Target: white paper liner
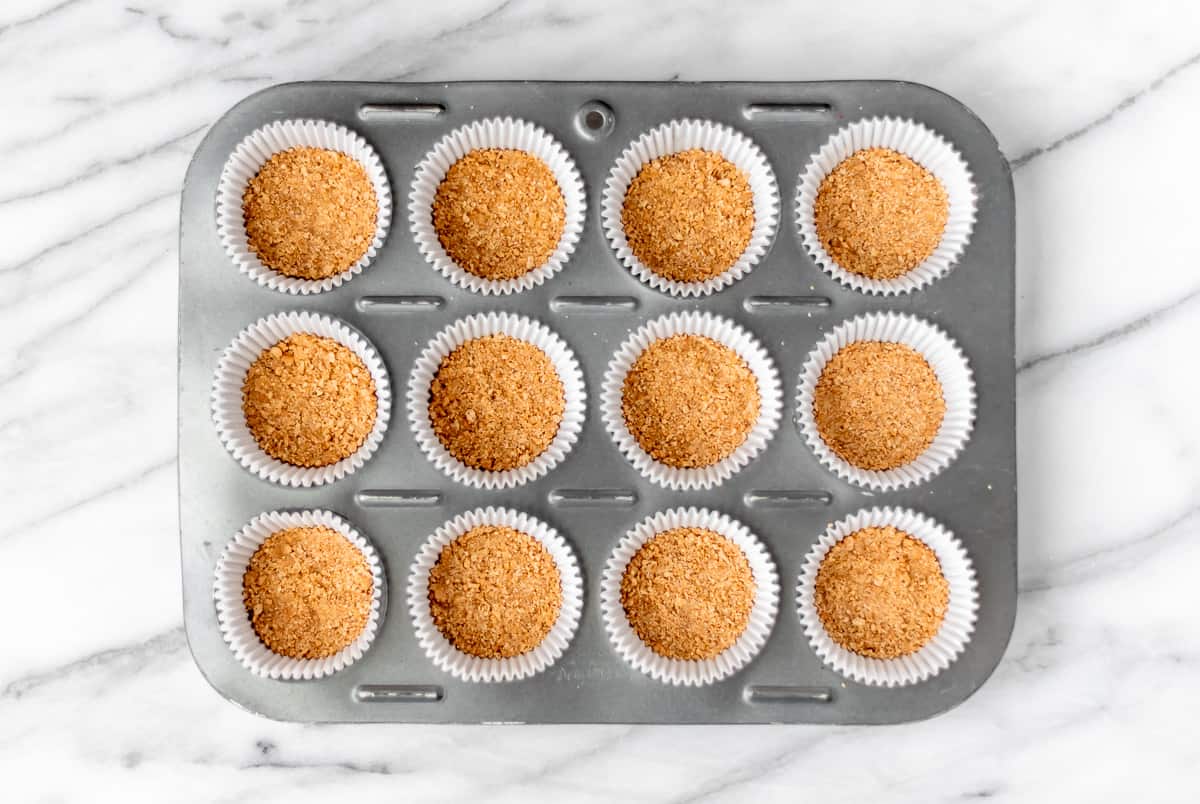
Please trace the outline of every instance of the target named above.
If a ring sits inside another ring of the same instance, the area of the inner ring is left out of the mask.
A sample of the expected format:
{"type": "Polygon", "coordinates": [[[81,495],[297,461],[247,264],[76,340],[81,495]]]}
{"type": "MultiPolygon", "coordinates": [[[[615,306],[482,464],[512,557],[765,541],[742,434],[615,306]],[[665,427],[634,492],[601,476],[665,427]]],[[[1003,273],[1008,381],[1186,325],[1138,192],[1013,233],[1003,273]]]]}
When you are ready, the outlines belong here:
{"type": "Polygon", "coordinates": [[[690,312],[665,315],[642,326],[621,345],[606,370],[601,397],[601,410],[606,428],[620,450],[646,478],[658,485],[677,490],[710,488],[722,483],[746,465],[764,449],[775,433],[781,416],[782,396],[780,381],[774,362],[759,341],[746,330],[727,319],[705,312],[690,312]],[[705,336],[734,350],[746,363],[756,378],[760,400],[759,416],[746,440],[724,459],[709,467],[678,468],[656,461],[639,443],[629,430],[622,411],[623,391],[626,375],[643,351],[653,342],[681,334],[705,336]]]}
{"type": "Polygon", "coordinates": [[[390,224],[392,209],[392,196],[384,166],[373,148],[358,134],[343,126],[324,121],[303,119],[278,121],[257,129],[243,139],[224,165],[218,185],[216,201],[216,222],[219,237],[227,253],[239,270],[265,287],[293,294],[319,293],[338,287],[360,273],[371,261],[382,246],[390,224]],[[309,279],[287,276],[264,265],[248,244],[244,220],[243,197],[249,182],[272,156],[288,149],[304,146],[337,151],[356,159],[365,169],[374,189],[377,201],[376,229],[372,242],[361,258],[347,270],[322,279],[309,279]]]}
{"type": "Polygon", "coordinates": [[[953,534],[931,519],[910,509],[887,507],[860,511],[836,523],[832,523],[806,556],[797,589],[797,606],[803,628],[818,656],[837,672],[863,684],[892,687],[916,683],[932,677],[948,667],[963,650],[971,638],[977,617],[978,597],[976,578],[972,563],[964,547],[953,534]],[[948,607],[941,626],[933,638],[915,653],[894,659],[880,659],[859,655],[837,644],[827,632],[815,607],[814,594],[817,573],[826,554],[841,539],[866,527],[884,527],[890,525],[925,543],[936,555],[949,587],[948,607]]]}
{"type": "Polygon", "coordinates": [[[435,269],[457,286],[485,294],[508,294],[536,287],[561,270],[575,248],[582,232],[586,216],[586,196],[582,178],[572,158],[561,144],[540,127],[522,120],[506,117],[481,120],[455,130],[443,137],[417,166],[409,198],[410,222],[419,250],[435,269]],[[433,225],[433,205],[438,188],[450,167],[470,151],[489,148],[522,150],[541,160],[554,174],[565,202],[564,228],[556,249],[544,264],[514,279],[490,280],[473,274],[459,266],[446,252],[433,225]]]}
{"type": "Polygon", "coordinates": [[[801,371],[795,411],[796,423],[818,460],[841,478],[859,486],[881,491],[886,491],[924,482],[940,472],[954,460],[969,438],[974,425],[976,396],[972,371],[965,356],[955,341],[934,325],[910,315],[891,312],[879,312],[860,315],[843,322],[826,335],[809,354],[801,371]],[[844,346],[859,341],[904,343],[922,355],[936,374],[942,388],[945,410],[941,426],[928,448],[910,463],[888,470],[867,470],[855,466],[833,452],[820,436],[813,413],[815,389],[825,365],[844,346]]]}
{"type": "Polygon", "coordinates": [[[227,544],[218,560],[215,571],[214,596],[220,633],[241,664],[257,676],[291,680],[320,678],[344,669],[362,656],[373,641],[383,615],[385,584],[382,564],[375,550],[362,535],[338,515],[325,510],[309,510],[300,512],[273,511],[256,516],[227,544]],[[285,528],[325,526],[342,534],[363,553],[373,577],[373,595],[368,621],[361,634],[349,645],[334,655],[318,659],[297,659],[274,653],[259,638],[243,603],[243,579],[250,560],[257,549],[271,535],[285,528]]]}
{"type": "Polygon", "coordinates": [[[555,663],[567,649],[577,628],[582,608],[583,589],[581,572],[573,551],[557,531],[534,517],[508,508],[486,507],[465,513],[442,525],[422,546],[413,562],[408,581],[408,604],[417,638],[429,659],[439,668],[460,679],[473,682],[515,681],[535,675],[555,663]],[[477,527],[486,525],[508,527],[537,539],[553,557],[559,573],[562,593],[562,604],[558,617],[543,641],[532,650],[514,657],[499,659],[477,657],[460,651],[437,629],[430,610],[428,579],[444,548],[458,537],[477,527]]]}
{"type": "Polygon", "coordinates": [[[364,464],[377,449],[387,428],[391,409],[391,389],[387,371],[378,353],[365,337],[338,319],[311,312],[284,312],[265,317],[243,330],[226,349],[216,369],[211,399],[213,419],[221,441],[234,458],[255,475],[279,484],[294,487],[309,487],[334,482],[352,473],[364,464]],[[377,401],[376,418],[373,428],[357,451],[336,463],[320,467],[304,467],[288,464],[269,455],[256,442],[245,421],[242,389],[248,369],[264,351],[285,338],[298,332],[330,338],[348,348],[362,360],[374,380],[377,401]]]}
{"type": "Polygon", "coordinates": [[[709,684],[731,676],[750,662],[767,641],[776,619],[779,597],[778,575],[774,562],[762,543],[745,525],[723,514],[703,508],[682,507],[656,513],[644,520],[626,533],[607,560],[601,582],[601,607],[606,631],[618,653],[633,667],[657,680],[674,685],[697,686],[709,684]],[[669,530],[690,527],[706,529],[720,534],[740,548],[749,563],[755,583],[754,601],[746,629],[732,646],[711,659],[685,660],[667,658],[656,653],[642,641],[630,624],[621,602],[621,583],[628,564],[644,544],[657,534],[669,530]]]}
{"type": "Polygon", "coordinates": [[[858,291],[881,295],[898,295],[918,290],[948,273],[958,260],[971,236],[976,217],[977,193],[970,170],[958,151],[937,133],[912,120],[883,117],[860,120],[838,131],[812,158],[799,179],[796,200],[796,223],[807,251],[821,269],[843,284],[858,291]],[[929,257],[903,276],[891,279],[875,279],[849,271],[838,265],[824,248],[816,231],[814,207],[821,183],[842,161],[857,151],[873,147],[886,148],[904,154],[934,174],[946,190],[948,198],[948,217],[941,241],[929,257]]]}
{"type": "Polygon", "coordinates": [[[460,483],[479,488],[497,489],[519,486],[544,475],[565,458],[572,448],[581,430],[586,410],[586,393],[581,369],[572,350],[558,335],[544,325],[529,318],[507,313],[486,313],[460,319],[439,333],[427,346],[415,363],[409,382],[407,398],[410,425],[422,452],[447,476],[460,483]],[[548,447],[530,463],[511,470],[491,471],[474,468],[460,461],[449,452],[436,435],[429,416],[430,386],[444,358],[467,341],[495,334],[504,334],[527,342],[537,347],[549,357],[563,386],[565,405],[558,431],[548,447]]]}
{"type": "Polygon", "coordinates": [[[763,152],[745,135],[727,126],[704,120],[681,119],[658,126],[631,143],[617,160],[607,179],[602,199],[602,221],[608,239],[617,256],[637,278],[651,287],[679,297],[705,296],[730,285],[750,272],[770,247],[777,227],[779,208],[779,193],[775,175],[763,152]],[[718,152],[747,176],[753,196],[754,223],[749,244],[736,262],[723,273],[701,282],[679,282],[656,273],[639,260],[630,248],[624,229],[622,211],[628,187],[644,165],[658,158],[690,149],[718,152]]]}

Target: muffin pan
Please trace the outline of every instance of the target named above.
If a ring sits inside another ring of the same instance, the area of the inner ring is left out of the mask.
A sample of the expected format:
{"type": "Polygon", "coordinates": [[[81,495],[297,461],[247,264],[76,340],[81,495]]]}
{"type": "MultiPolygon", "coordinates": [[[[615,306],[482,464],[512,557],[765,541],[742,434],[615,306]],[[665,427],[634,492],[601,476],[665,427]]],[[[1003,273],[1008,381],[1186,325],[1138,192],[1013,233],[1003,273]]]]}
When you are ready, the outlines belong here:
{"type": "Polygon", "coordinates": [[[1014,325],[1014,200],[1009,167],[987,127],[958,101],[921,85],[882,81],[823,83],[630,83],[478,82],[450,84],[301,83],[273,87],[243,101],[218,120],[199,147],[186,175],[181,209],[179,315],[179,477],[184,619],[191,651],[203,674],[221,694],[245,709],[278,719],[302,721],[723,723],[762,722],[879,723],[918,720],[952,708],[982,686],[1004,652],[1015,616],[1017,540],[1014,325]],[[238,333],[267,315],[294,311],[332,315],[364,335],[379,352],[395,388],[404,388],[417,358],[437,332],[474,313],[505,312],[529,317],[550,327],[576,353],[588,395],[583,427],[571,452],[547,474],[515,488],[476,488],[453,481],[426,458],[398,409],[372,458],[345,478],[315,487],[292,487],[256,477],[228,453],[218,437],[211,406],[214,372],[223,351],[238,333]],[[803,631],[795,595],[806,555],[830,524],[876,505],[915,509],[953,532],[970,555],[979,594],[978,620],[964,651],[949,667],[926,681],[900,687],[863,686],[822,663],[803,631]],[[795,423],[796,388],[807,355],[834,327],[860,313],[889,311],[913,314],[944,330],[964,351],[974,374],[977,398],[973,433],[954,462],[927,482],[881,493],[849,484],[820,463],[795,423]],[[870,295],[842,285],[820,268],[805,249],[795,220],[796,185],[809,162],[835,133],[857,120],[874,117],[910,118],[942,135],[966,159],[978,195],[974,231],[952,270],[921,289],[899,296],[870,295]],[[600,592],[606,563],[625,533],[649,516],[683,506],[712,509],[745,525],[766,547],[779,573],[779,610],[766,644],[744,668],[707,686],[672,686],[627,664],[605,631],[600,592]],[[601,393],[605,370],[622,343],[647,321],[675,312],[706,312],[728,318],[758,338],[778,367],[784,400],[781,424],[762,453],[715,488],[677,490],[650,483],[622,454],[605,428],[601,393]],[[453,284],[423,257],[404,213],[417,165],[446,133],[478,120],[509,115],[542,127],[568,151],[583,177],[588,208],[581,236],[562,269],[531,289],[487,296],[453,284]],[[259,285],[240,272],[223,247],[215,212],[218,181],[227,159],[246,135],[270,122],[314,118],[343,125],[362,136],[383,162],[396,206],[388,235],[368,266],[339,287],[308,296],[259,285]],[[403,601],[408,575],[421,547],[439,527],[464,513],[486,505],[514,509],[548,523],[567,541],[581,564],[583,603],[577,631],[562,657],[545,670],[523,680],[488,683],[457,678],[428,659],[403,601]],[[725,124],[750,137],[765,155],[779,184],[780,206],[774,238],[752,271],[730,285],[698,299],[674,296],[640,281],[621,261],[604,232],[601,197],[613,166],[628,145],[656,126],[685,117],[725,124]],[[266,511],[333,510],[370,541],[383,561],[389,601],[369,650],[346,668],[316,680],[276,680],[249,673],[221,637],[214,600],[214,571],[222,549],[248,522],[266,511]]]}

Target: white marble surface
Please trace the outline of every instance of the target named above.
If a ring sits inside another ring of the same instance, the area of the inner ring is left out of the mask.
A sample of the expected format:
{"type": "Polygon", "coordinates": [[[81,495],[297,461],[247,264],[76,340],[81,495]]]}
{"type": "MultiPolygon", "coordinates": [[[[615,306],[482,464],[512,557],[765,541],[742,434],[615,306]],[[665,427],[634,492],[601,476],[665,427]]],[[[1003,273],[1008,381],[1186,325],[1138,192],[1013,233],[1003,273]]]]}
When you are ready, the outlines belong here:
{"type": "Polygon", "coordinates": [[[877,4],[847,0],[810,9],[782,2],[608,2],[557,8],[536,0],[441,2],[426,10],[382,3],[10,0],[0,7],[0,477],[4,515],[0,523],[0,800],[325,800],[328,796],[425,800],[825,800],[1194,800],[1200,776],[1200,635],[1196,576],[1200,569],[1200,390],[1194,344],[1200,340],[1197,126],[1200,122],[1200,4],[1063,2],[877,4]],[[185,166],[205,127],[240,97],[270,84],[295,79],[458,79],[479,77],[680,79],[904,78],[928,83],[961,98],[989,123],[1015,167],[1018,225],[1021,602],[1011,647],[993,679],[962,707],[932,721],[894,728],[308,727],[274,723],[242,713],[216,696],[192,666],[180,625],[175,464],[175,343],[178,197],[185,166]]]}

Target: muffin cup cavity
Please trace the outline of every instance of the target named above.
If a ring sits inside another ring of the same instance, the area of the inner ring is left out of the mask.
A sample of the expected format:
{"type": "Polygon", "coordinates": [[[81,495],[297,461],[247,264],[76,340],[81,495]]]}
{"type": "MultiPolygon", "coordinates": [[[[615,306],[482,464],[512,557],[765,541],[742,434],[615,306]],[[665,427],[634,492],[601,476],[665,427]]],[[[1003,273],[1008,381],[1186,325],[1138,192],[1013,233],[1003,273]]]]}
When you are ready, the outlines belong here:
{"type": "Polygon", "coordinates": [[[865,685],[895,687],[924,681],[943,671],[963,652],[974,631],[978,607],[977,581],[972,563],[964,547],[954,535],[932,519],[909,509],[879,507],[861,511],[830,525],[806,556],[797,589],[797,607],[802,626],[814,650],[823,662],[841,674],[865,685]],[[814,600],[816,579],[821,563],[830,549],[845,537],[864,528],[892,526],[921,541],[935,553],[949,588],[948,606],[940,628],[931,640],[913,654],[892,659],[880,659],[858,655],[832,640],[818,614],[814,600]]]}
{"type": "Polygon", "coordinates": [[[644,477],[657,485],[677,490],[709,488],[720,485],[749,463],[766,447],[778,427],[782,408],[782,395],[779,377],[773,361],[759,341],[749,332],[727,319],[706,312],[672,313],[653,320],[634,332],[619,348],[606,369],[601,395],[601,410],[605,426],[619,449],[644,477]],[[645,450],[629,430],[622,409],[623,392],[626,376],[643,351],[652,343],[676,335],[695,335],[707,337],[730,348],[744,360],[756,379],[760,402],[758,418],[744,442],[725,458],[709,466],[693,468],[677,468],[658,461],[645,450]]]}
{"type": "Polygon", "coordinates": [[[843,285],[864,293],[889,296],[908,293],[921,289],[945,275],[954,267],[969,241],[976,220],[977,192],[971,172],[960,153],[939,134],[912,120],[876,117],[855,122],[834,134],[811,160],[799,178],[795,205],[797,226],[806,250],[820,268],[843,285]],[[840,266],[824,248],[816,231],[815,204],[822,181],[852,153],[869,148],[885,148],[904,154],[934,175],[945,189],[948,197],[948,217],[941,241],[930,256],[903,276],[890,279],[877,279],[852,272],[840,266]]]}
{"type": "Polygon", "coordinates": [[[363,465],[376,451],[388,426],[391,408],[391,389],[387,370],[377,351],[363,335],[338,319],[310,312],[286,312],[265,317],[243,330],[224,351],[216,369],[211,397],[213,419],[221,442],[236,460],[258,477],[286,486],[299,487],[317,486],[336,481],[351,474],[363,465]],[[349,349],[364,362],[375,384],[377,410],[374,426],[360,447],[351,455],[333,464],[316,467],[295,466],[272,457],[260,447],[247,426],[242,405],[242,389],[248,369],[264,351],[285,338],[296,333],[305,333],[332,339],[349,349]]]}
{"type": "Polygon", "coordinates": [[[465,513],[443,524],[420,548],[410,570],[408,582],[408,605],[417,638],[426,655],[437,667],[459,679],[472,682],[491,682],[514,681],[536,675],[555,663],[567,649],[577,629],[582,608],[583,586],[581,573],[573,550],[557,531],[534,517],[508,508],[486,507],[465,513]],[[429,575],[444,548],[460,536],[475,528],[486,525],[508,527],[529,535],[541,543],[553,558],[559,573],[562,593],[562,604],[556,621],[540,644],[532,650],[514,657],[498,659],[477,657],[460,651],[443,635],[434,622],[429,603],[429,575]]]}
{"type": "Polygon", "coordinates": [[[655,679],[671,685],[702,686],[727,678],[749,664],[767,641],[775,622],[779,599],[779,583],[774,561],[758,538],[741,523],[723,514],[708,509],[691,507],[659,512],[642,521],[625,534],[608,559],[601,580],[601,607],[606,631],[614,648],[629,665],[655,679]],[[621,601],[621,583],[629,563],[646,542],[663,531],[689,527],[706,529],[719,534],[734,543],[746,557],[754,577],[755,593],[748,625],[734,644],[713,658],[700,660],[671,659],[654,652],[637,634],[630,624],[621,601]]]}
{"type": "Polygon", "coordinates": [[[460,319],[433,338],[417,360],[410,376],[407,397],[410,426],[422,451],[436,467],[456,482],[477,488],[498,489],[518,486],[543,476],[565,458],[578,438],[586,411],[586,393],[581,369],[572,350],[560,337],[546,326],[526,317],[505,313],[486,313],[460,319]],[[550,359],[563,386],[564,410],[556,434],[548,447],[530,463],[510,470],[492,471],[477,469],[462,462],[448,451],[434,431],[429,412],[431,384],[444,358],[467,341],[497,334],[507,335],[536,346],[550,359]]]}
{"type": "Polygon", "coordinates": [[[371,262],[383,244],[391,221],[392,201],[390,186],[382,161],[363,137],[347,128],[327,121],[302,119],[274,122],[253,131],[240,142],[224,165],[218,185],[216,200],[216,222],[219,237],[226,252],[240,271],[265,287],[292,294],[314,294],[337,288],[363,271],[371,262]],[[295,147],[310,147],[338,151],[358,161],[366,171],[375,192],[377,204],[376,230],[367,251],[349,268],[335,275],[319,279],[307,279],[288,276],[264,265],[248,244],[243,211],[243,197],[249,183],[272,156],[295,147]]]}
{"type": "Polygon", "coordinates": [[[385,610],[386,592],[383,566],[376,551],[362,535],[341,517],[327,510],[309,510],[298,512],[271,511],[255,517],[240,530],[224,548],[215,568],[214,597],[219,628],[222,636],[240,663],[256,676],[285,680],[318,679],[342,670],[361,658],[371,644],[379,628],[385,610]],[[368,621],[361,634],[350,644],[334,655],[318,659],[297,659],[275,653],[262,642],[255,631],[243,601],[243,578],[253,554],[272,533],[290,528],[325,526],[343,535],[362,552],[372,575],[373,593],[368,621]]]}
{"type": "Polygon", "coordinates": [[[417,166],[409,197],[409,219],[414,237],[421,253],[432,266],[455,285],[477,293],[503,295],[523,291],[540,285],[563,269],[580,238],[586,216],[586,195],[582,178],[571,156],[562,145],[542,128],[526,121],[506,117],[481,120],[454,130],[441,139],[417,166]],[[433,206],[438,188],[452,165],[472,150],[493,148],[524,151],[542,161],[554,175],[565,202],[565,216],[563,232],[554,251],[545,263],[515,278],[495,280],[477,276],[458,265],[446,252],[433,225],[433,206]]]}
{"type": "Polygon", "coordinates": [[[819,341],[809,354],[801,371],[795,407],[795,423],[819,461],[841,478],[855,485],[877,491],[887,491],[923,483],[936,475],[952,463],[968,441],[974,426],[976,397],[973,375],[968,361],[956,342],[939,328],[917,317],[893,312],[879,312],[860,315],[841,323],[819,341]],[[938,378],[945,404],[945,412],[937,434],[925,451],[910,463],[889,470],[870,470],[857,467],[832,451],[820,435],[813,411],[814,395],[824,367],[839,350],[852,343],[873,341],[905,344],[923,356],[938,378]]]}
{"type": "Polygon", "coordinates": [[[618,158],[607,179],[602,198],[602,221],[606,235],[616,255],[637,278],[651,287],[678,297],[706,296],[732,284],[750,272],[766,253],[773,240],[779,216],[779,190],[774,173],[764,154],[749,137],[727,126],[706,120],[682,119],[663,124],[647,132],[629,145],[618,158]],[[747,175],[752,193],[755,220],[749,243],[737,261],[723,273],[701,282],[684,282],[673,280],[656,273],[638,259],[629,246],[621,217],[627,190],[644,165],[658,158],[691,149],[699,149],[719,153],[747,175]]]}

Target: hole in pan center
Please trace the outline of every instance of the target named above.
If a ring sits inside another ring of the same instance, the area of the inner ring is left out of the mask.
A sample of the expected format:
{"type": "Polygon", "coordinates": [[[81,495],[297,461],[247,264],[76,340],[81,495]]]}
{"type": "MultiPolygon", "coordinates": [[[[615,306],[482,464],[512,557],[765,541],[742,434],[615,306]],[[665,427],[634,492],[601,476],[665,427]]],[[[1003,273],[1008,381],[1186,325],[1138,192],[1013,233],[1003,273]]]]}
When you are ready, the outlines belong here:
{"type": "Polygon", "coordinates": [[[580,135],[589,140],[598,141],[608,136],[615,127],[615,115],[612,109],[606,104],[597,100],[592,100],[581,105],[575,117],[575,126],[580,135]]]}

